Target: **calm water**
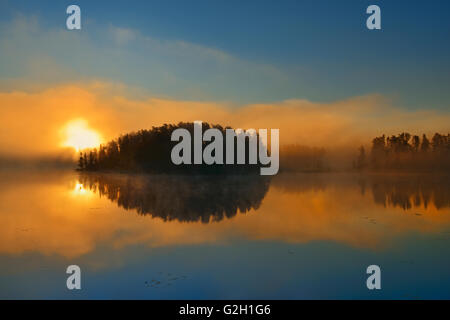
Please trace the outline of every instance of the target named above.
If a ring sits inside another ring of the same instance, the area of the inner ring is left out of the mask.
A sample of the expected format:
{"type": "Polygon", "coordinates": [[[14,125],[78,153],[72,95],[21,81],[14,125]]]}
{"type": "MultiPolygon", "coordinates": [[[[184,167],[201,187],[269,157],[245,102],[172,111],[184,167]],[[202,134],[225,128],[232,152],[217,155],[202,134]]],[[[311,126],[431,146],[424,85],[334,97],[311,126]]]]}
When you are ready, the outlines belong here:
{"type": "Polygon", "coordinates": [[[373,298],[423,299],[430,298],[450,298],[450,180],[448,176],[412,175],[290,174],[281,174],[272,179],[240,177],[189,177],[80,174],[72,171],[0,171],[0,298],[86,298],[193,299],[336,298],[340,299],[373,298]],[[66,267],[72,263],[82,268],[82,291],[66,290],[66,267]],[[382,274],[382,291],[369,291],[366,287],[366,267],[372,264],[380,265],[382,274]]]}

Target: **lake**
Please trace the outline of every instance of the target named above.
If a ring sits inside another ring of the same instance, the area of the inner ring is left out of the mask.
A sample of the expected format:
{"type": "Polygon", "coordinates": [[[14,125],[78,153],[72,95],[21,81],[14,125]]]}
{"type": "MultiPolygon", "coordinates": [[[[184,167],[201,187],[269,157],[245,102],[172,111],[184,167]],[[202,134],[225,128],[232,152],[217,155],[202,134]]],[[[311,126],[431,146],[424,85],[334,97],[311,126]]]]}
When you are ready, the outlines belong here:
{"type": "Polygon", "coordinates": [[[450,299],[450,180],[448,175],[313,173],[281,173],[271,178],[243,176],[184,176],[81,173],[69,170],[5,170],[0,172],[0,299],[247,299],[450,299]],[[73,264],[80,266],[82,271],[81,290],[66,289],[66,267],[73,264]],[[366,286],[366,267],[374,264],[381,267],[381,290],[368,290],[366,286]]]}

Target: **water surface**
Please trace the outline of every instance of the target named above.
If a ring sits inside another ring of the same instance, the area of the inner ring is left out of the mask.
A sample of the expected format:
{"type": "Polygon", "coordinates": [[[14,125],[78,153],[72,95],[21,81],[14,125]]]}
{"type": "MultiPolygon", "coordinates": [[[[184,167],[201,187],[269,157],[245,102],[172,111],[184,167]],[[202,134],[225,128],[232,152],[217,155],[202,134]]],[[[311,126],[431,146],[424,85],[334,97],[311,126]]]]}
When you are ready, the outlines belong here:
{"type": "Polygon", "coordinates": [[[73,171],[51,170],[44,171],[17,170],[0,172],[0,298],[92,298],[99,299],[122,298],[155,299],[299,299],[308,298],[369,299],[388,298],[409,299],[450,298],[450,178],[445,175],[280,174],[271,179],[261,177],[233,176],[224,177],[105,174],[80,174],[73,171]],[[382,290],[370,292],[366,287],[366,267],[372,264],[380,265],[382,272],[382,290]],[[72,263],[82,268],[82,291],[66,290],[66,267],[72,263]]]}

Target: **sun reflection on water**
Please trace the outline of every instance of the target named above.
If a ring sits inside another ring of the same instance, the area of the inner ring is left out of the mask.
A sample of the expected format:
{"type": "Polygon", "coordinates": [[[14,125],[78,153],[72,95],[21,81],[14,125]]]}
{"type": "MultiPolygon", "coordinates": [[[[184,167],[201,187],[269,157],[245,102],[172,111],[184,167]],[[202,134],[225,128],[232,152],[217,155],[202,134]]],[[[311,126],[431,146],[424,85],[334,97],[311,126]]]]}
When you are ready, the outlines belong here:
{"type": "Polygon", "coordinates": [[[88,188],[84,187],[84,185],[78,181],[77,181],[72,189],[71,194],[74,196],[82,196],[84,197],[89,196],[93,196],[94,194],[95,193],[88,188]]]}

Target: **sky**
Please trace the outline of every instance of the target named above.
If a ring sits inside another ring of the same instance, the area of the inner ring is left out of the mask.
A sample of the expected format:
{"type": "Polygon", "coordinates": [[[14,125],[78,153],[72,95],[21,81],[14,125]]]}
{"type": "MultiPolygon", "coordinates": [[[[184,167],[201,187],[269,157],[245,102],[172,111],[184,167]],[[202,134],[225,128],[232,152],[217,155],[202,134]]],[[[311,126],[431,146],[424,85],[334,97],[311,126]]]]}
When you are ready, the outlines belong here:
{"type": "Polygon", "coordinates": [[[210,119],[225,125],[265,125],[269,128],[283,127],[284,119],[291,119],[289,141],[317,135],[310,144],[330,144],[329,138],[341,134],[338,140],[345,141],[358,137],[366,139],[384,131],[394,134],[408,129],[418,133],[449,129],[450,91],[450,23],[447,16],[450,8],[449,1],[371,1],[357,0],[335,1],[122,1],[22,1],[0,0],[0,107],[6,116],[0,122],[0,153],[10,152],[17,141],[35,137],[41,144],[24,143],[22,150],[54,152],[59,128],[73,119],[84,118],[108,139],[127,131],[160,124],[164,121],[210,119]],[[81,7],[82,30],[66,30],[66,6],[75,3],[81,7]],[[382,30],[366,29],[366,7],[375,3],[381,7],[382,30]],[[258,116],[248,113],[259,105],[258,116]],[[139,110],[127,109],[131,105],[142,105],[139,110]],[[291,116],[286,108],[296,109],[291,116]]]}

